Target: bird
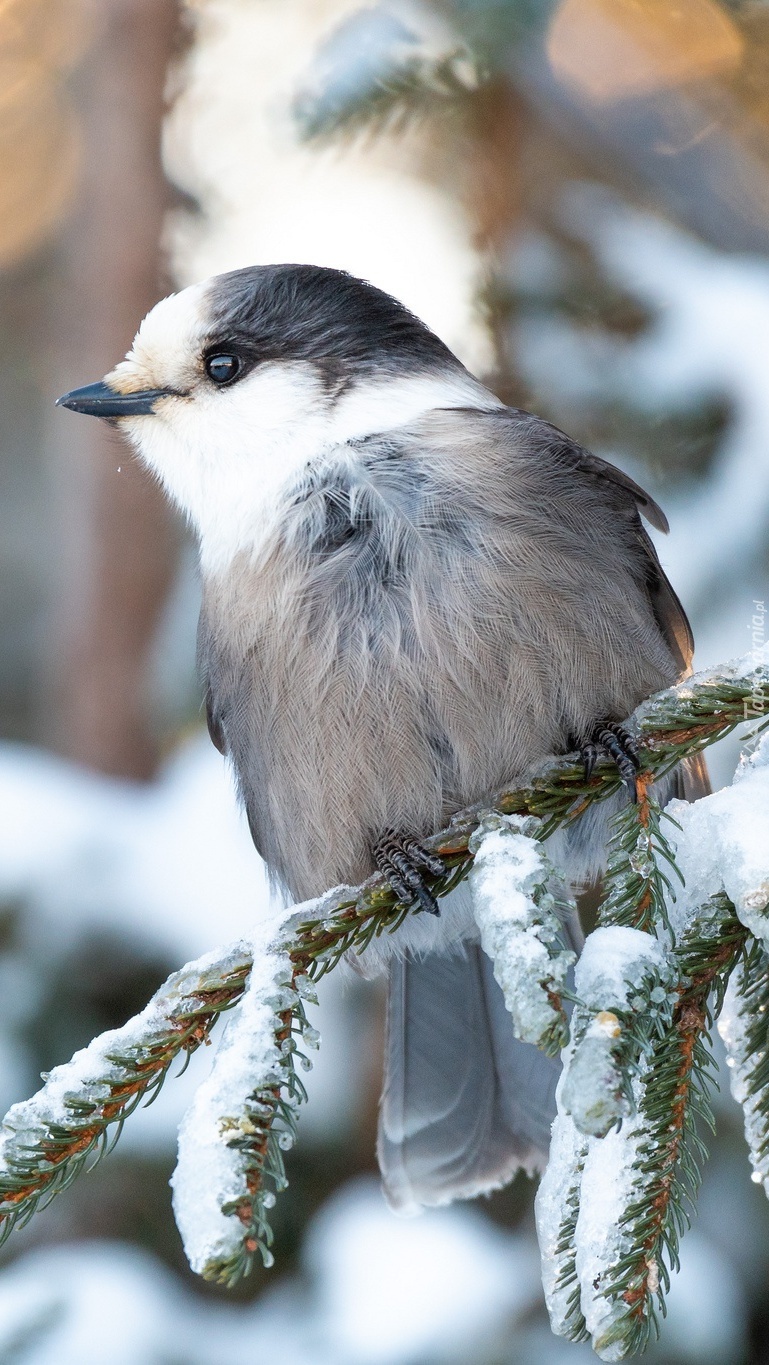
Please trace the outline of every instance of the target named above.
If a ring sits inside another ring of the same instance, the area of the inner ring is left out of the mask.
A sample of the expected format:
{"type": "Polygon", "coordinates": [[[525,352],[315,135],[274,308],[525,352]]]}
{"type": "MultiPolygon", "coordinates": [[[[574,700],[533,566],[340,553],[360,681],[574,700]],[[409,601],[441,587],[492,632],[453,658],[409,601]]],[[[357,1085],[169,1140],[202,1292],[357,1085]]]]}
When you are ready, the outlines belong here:
{"type": "MultiPolygon", "coordinates": [[[[380,289],[341,270],[303,264],[246,266],[192,285],[158,302],[142,322],[129,352],[103,379],[62,396],[59,405],[115,423],[197,532],[202,591],[197,655],[211,739],[232,764],[254,843],[281,892],[299,902],[381,872],[410,914],[390,943],[360,956],[389,975],[385,1069],[377,1146],[384,1188],[391,1205],[405,1212],[498,1188],[520,1168],[540,1170],[546,1158],[560,1064],[516,1037],[490,962],[480,946],[465,883],[437,903],[427,883],[446,869],[424,841],[459,811],[522,777],[548,755],[580,751],[588,775],[598,756],[614,761],[632,800],[639,755],[623,721],[645,697],[691,672],[692,632],[643,522],[667,532],[662,509],[632,479],[538,416],[503,404],[412,311],[380,289]]],[[[574,887],[596,874],[605,856],[607,802],[581,818],[560,846],[561,874],[574,887]]],[[[706,768],[698,757],[681,764],[666,790],[692,799],[708,790],[706,768]]],[[[564,930],[578,949],[582,933],[575,914],[564,930]]]]}

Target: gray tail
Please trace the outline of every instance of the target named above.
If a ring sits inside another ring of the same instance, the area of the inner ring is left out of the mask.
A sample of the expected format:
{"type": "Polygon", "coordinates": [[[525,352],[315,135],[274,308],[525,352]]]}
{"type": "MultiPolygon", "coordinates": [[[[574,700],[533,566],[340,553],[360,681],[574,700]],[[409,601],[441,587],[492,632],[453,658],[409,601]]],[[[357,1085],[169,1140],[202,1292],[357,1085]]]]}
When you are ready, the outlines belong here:
{"type": "Polygon", "coordinates": [[[476,943],[464,943],[448,954],[405,955],[390,964],[385,1079],[379,1122],[378,1155],[386,1197],[393,1207],[405,1211],[471,1197],[506,1184],[521,1166],[530,1171],[542,1167],[547,1157],[560,1063],[517,1039],[489,959],[476,943]]]}
{"type": "Polygon", "coordinates": [[[712,790],[704,754],[700,753],[693,755],[682,761],[675,771],[675,788],[674,795],[681,799],[692,802],[710,794],[712,790]]]}

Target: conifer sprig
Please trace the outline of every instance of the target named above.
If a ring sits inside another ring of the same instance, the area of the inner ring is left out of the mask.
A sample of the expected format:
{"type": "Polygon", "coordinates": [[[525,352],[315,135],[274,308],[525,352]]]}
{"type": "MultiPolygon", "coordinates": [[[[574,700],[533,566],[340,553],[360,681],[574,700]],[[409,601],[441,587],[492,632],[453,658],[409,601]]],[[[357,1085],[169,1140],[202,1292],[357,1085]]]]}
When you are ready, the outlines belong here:
{"type": "Polygon", "coordinates": [[[221,1014],[232,1007],[242,995],[252,965],[248,950],[238,947],[224,951],[215,963],[208,957],[173,974],[136,1019],[96,1040],[66,1067],[56,1069],[37,1096],[13,1107],[0,1128],[0,1243],[15,1227],[22,1226],[83,1171],[90,1170],[115,1143],[126,1120],[142,1102],[150,1102],[157,1094],[176,1056],[187,1057],[205,1042],[221,1014]]]}
{"type": "Polygon", "coordinates": [[[649,777],[645,774],[638,778],[638,804],[627,806],[614,816],[607,860],[606,882],[607,892],[600,908],[599,921],[602,925],[621,925],[652,932],[659,925],[669,928],[666,895],[676,899],[676,880],[680,887],[683,881],[662,825],[664,814],[651,790],[649,777]]]}
{"type": "Polygon", "coordinates": [[[625,1249],[602,1291],[614,1307],[611,1329],[594,1346],[601,1352],[615,1342],[622,1344],[621,1357],[640,1353],[658,1332],[657,1310],[664,1312],[671,1271],[677,1269],[679,1240],[691,1221],[706,1152],[699,1129],[714,1127],[711,1097],[715,1064],[709,1047],[713,1014],[719,1011],[728,978],[744,949],[749,932],[739,922],[727,897],[721,894],[704,907],[680,942],[673,947],[671,964],[677,975],[676,1001],[668,1026],[649,1046],[641,1078],[641,1098],[638,1106],[641,1136],[634,1176],[634,1196],[620,1220],[625,1249]]]}
{"type": "Polygon", "coordinates": [[[474,66],[466,49],[459,48],[427,62],[421,54],[404,56],[400,61],[386,64],[381,71],[371,70],[367,79],[352,89],[343,81],[335,88],[333,78],[320,88],[302,91],[294,103],[294,114],[301,136],[308,141],[323,141],[363,132],[374,136],[386,131],[396,133],[419,119],[439,113],[443,115],[455,105],[462,105],[473,92],[475,83],[474,66]]]}
{"type": "Polygon", "coordinates": [[[279,1194],[288,1187],[284,1155],[294,1144],[297,1134],[297,1111],[308,1095],[297,1069],[297,1063],[306,1070],[310,1070],[311,1062],[299,1045],[314,1049],[320,1039],[306,1018],[305,1000],[318,1004],[311,981],[295,972],[280,990],[279,1010],[274,1017],[274,1034],[279,1056],[274,1083],[260,1086],[248,1096],[241,1112],[225,1115],[221,1121],[222,1137],[227,1147],[241,1154],[244,1180],[242,1190],[222,1205],[221,1213],[236,1219],[242,1229],[234,1249],[228,1254],[209,1257],[201,1272],[204,1279],[231,1287],[250,1273],[255,1256],[259,1254],[266,1268],[274,1263],[272,1248],[273,1237],[269,1213],[279,1194]]]}
{"type": "Polygon", "coordinates": [[[567,1339],[577,1343],[591,1340],[581,1305],[581,1290],[576,1261],[576,1230],[580,1207],[581,1182],[588,1145],[584,1138],[582,1144],[572,1154],[569,1182],[564,1194],[561,1217],[554,1245],[553,1287],[560,1300],[564,1300],[564,1308],[560,1321],[554,1325],[554,1330],[567,1339]]]}

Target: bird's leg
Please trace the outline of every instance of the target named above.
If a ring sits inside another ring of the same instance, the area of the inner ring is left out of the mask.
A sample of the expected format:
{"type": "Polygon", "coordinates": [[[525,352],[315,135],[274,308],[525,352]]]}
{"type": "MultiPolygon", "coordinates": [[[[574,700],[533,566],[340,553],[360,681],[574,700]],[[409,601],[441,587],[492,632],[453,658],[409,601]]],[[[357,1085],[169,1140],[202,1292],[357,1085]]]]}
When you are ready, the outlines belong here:
{"type": "Polygon", "coordinates": [[[373,851],[378,870],[386,877],[399,900],[405,905],[414,905],[417,910],[439,915],[440,911],[437,901],[424,882],[422,871],[426,871],[437,877],[445,872],[444,864],[440,858],[424,849],[415,839],[403,833],[388,828],[376,842],[373,851]]]}
{"type": "Polygon", "coordinates": [[[580,749],[586,780],[591,776],[598,758],[603,753],[612,759],[624,784],[628,789],[634,802],[637,798],[636,778],[640,768],[640,759],[637,745],[632,735],[619,723],[603,721],[596,723],[587,740],[580,749]]]}

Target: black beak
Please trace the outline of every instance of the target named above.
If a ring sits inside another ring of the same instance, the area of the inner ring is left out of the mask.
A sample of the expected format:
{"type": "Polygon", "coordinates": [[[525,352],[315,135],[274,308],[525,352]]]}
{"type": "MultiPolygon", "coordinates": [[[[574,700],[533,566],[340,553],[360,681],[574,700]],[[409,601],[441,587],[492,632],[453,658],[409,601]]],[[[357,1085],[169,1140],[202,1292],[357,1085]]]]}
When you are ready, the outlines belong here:
{"type": "Polygon", "coordinates": [[[55,404],[80,413],[110,419],[151,414],[158,400],[169,395],[169,390],[149,390],[123,394],[111,388],[102,380],[72,391],[59,398],[55,404]]]}

